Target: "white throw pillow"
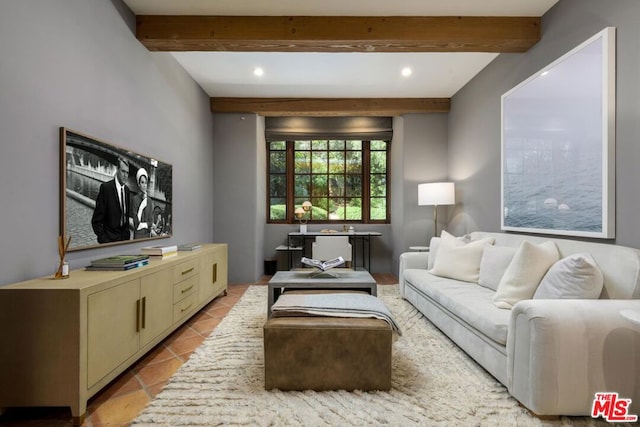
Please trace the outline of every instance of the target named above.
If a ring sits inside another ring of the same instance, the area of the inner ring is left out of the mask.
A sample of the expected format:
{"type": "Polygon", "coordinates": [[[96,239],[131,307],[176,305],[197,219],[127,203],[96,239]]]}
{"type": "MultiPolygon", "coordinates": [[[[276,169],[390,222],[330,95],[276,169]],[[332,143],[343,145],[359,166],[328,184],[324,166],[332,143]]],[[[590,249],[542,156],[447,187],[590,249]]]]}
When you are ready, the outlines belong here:
{"type": "Polygon", "coordinates": [[[517,248],[505,246],[485,246],[483,252],[480,264],[478,285],[497,291],[499,283],[511,261],[512,260],[517,248]]]}
{"type": "Polygon", "coordinates": [[[437,237],[433,237],[431,238],[429,247],[428,264],[427,269],[430,270],[433,268],[437,254],[441,239],[437,237]]]}
{"type": "Polygon", "coordinates": [[[428,265],[427,269],[432,270],[434,266],[435,261],[440,243],[443,235],[445,239],[456,239],[464,243],[469,243],[471,240],[468,234],[463,236],[457,237],[454,236],[444,230],[443,230],[440,237],[433,237],[430,241],[430,245],[428,259],[428,265]]]}
{"type": "Polygon", "coordinates": [[[480,262],[482,255],[484,246],[493,244],[494,238],[490,237],[467,243],[443,231],[437,254],[434,261],[434,265],[430,272],[435,275],[454,279],[464,281],[477,283],[479,275],[480,262]]]}
{"type": "Polygon", "coordinates": [[[493,304],[500,308],[510,309],[519,301],[532,298],[540,282],[550,267],[560,258],[555,243],[551,241],[545,242],[537,245],[527,241],[523,241],[516,251],[513,258],[500,281],[496,293],[493,298],[493,304]]]}
{"type": "Polygon", "coordinates": [[[571,255],[555,263],[549,270],[542,280],[533,297],[535,299],[599,299],[603,286],[603,275],[593,259],[589,254],[584,253],[571,255]]]}

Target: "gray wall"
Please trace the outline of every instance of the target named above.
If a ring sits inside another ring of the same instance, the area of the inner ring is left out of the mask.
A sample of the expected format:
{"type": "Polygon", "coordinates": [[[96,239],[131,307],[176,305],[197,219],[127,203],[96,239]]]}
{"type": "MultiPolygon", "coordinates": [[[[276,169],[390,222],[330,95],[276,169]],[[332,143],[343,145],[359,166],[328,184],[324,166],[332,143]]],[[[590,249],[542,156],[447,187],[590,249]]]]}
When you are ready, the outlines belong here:
{"type": "Polygon", "coordinates": [[[262,251],[264,235],[264,224],[266,200],[264,198],[266,176],[265,172],[264,119],[254,114],[213,114],[214,137],[214,157],[213,166],[215,183],[212,191],[208,191],[204,194],[215,199],[214,220],[214,234],[219,241],[229,243],[229,282],[254,282],[262,273],[262,251]]]}
{"type": "MultiPolygon", "coordinates": [[[[448,180],[447,155],[447,114],[408,114],[394,119],[394,137],[392,145],[392,232],[393,240],[392,269],[387,271],[397,274],[399,256],[411,246],[427,246],[433,234],[433,206],[418,206],[418,185],[422,183],[448,180]]],[[[438,229],[442,230],[448,218],[449,207],[443,206],[438,208],[438,229]]]]}
{"type": "Polygon", "coordinates": [[[640,30],[640,3],[636,0],[562,0],[542,18],[542,40],[526,54],[501,54],[467,85],[453,97],[449,119],[449,159],[450,175],[458,184],[458,204],[449,227],[459,235],[473,230],[500,231],[500,101],[501,95],[542,68],[607,26],[617,27],[616,178],[616,243],[640,248],[640,228],[637,220],[640,209],[640,199],[638,195],[640,147],[638,140],[640,133],[640,85],[637,80],[640,75],[640,30]]]}
{"type": "MultiPolygon", "coordinates": [[[[415,245],[420,246],[428,245],[430,238],[434,235],[433,216],[434,211],[432,206],[418,206],[418,184],[427,182],[448,181],[448,171],[447,162],[442,160],[447,158],[447,114],[411,114],[403,116],[404,129],[403,134],[403,152],[401,157],[403,163],[399,177],[402,183],[404,214],[402,218],[402,235],[407,246],[415,245]]],[[[440,206],[438,210],[438,234],[442,229],[448,217],[448,206],[440,206]]]]}
{"type": "MultiPolygon", "coordinates": [[[[64,126],[169,163],[173,164],[174,216],[174,237],[155,242],[213,241],[213,207],[216,202],[211,195],[213,176],[212,122],[208,97],[169,54],[151,53],[135,39],[135,16],[118,0],[23,0],[1,2],[0,10],[0,182],[2,233],[0,244],[0,285],[54,273],[58,261],[57,238],[59,231],[59,127],[64,126]]],[[[71,252],[68,257],[72,269],[86,266],[91,259],[116,253],[136,253],[143,243],[71,252]]]]}

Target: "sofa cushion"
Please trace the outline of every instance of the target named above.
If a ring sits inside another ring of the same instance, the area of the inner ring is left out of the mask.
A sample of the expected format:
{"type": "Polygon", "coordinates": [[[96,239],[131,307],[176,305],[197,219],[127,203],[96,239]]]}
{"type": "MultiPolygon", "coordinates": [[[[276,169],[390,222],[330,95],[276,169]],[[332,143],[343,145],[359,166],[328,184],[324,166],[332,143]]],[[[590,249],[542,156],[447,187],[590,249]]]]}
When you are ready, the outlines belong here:
{"type": "Polygon", "coordinates": [[[507,332],[510,315],[510,311],[502,310],[494,306],[492,302],[493,291],[475,284],[436,276],[423,269],[407,269],[404,274],[405,281],[425,295],[431,300],[441,306],[445,312],[458,319],[472,329],[501,345],[506,345],[507,332]]]}
{"type": "Polygon", "coordinates": [[[589,254],[582,253],[568,256],[557,262],[552,266],[542,280],[533,297],[535,299],[599,299],[603,286],[603,275],[593,259],[589,254]]]}
{"type": "Polygon", "coordinates": [[[485,287],[496,291],[500,281],[512,259],[516,251],[517,248],[505,246],[494,246],[492,245],[484,247],[483,253],[480,265],[479,277],[478,284],[485,287]]]}
{"type": "Polygon", "coordinates": [[[477,283],[479,275],[480,263],[484,246],[492,244],[495,238],[488,238],[466,243],[462,240],[455,237],[443,230],[440,243],[431,273],[439,276],[464,281],[477,283]]]}
{"type": "Polygon", "coordinates": [[[527,241],[523,241],[516,251],[512,260],[506,270],[493,297],[493,302],[497,307],[505,309],[510,309],[519,301],[532,298],[540,282],[548,270],[559,258],[558,250],[554,242],[550,241],[544,242],[538,245],[531,243],[527,241]]]}

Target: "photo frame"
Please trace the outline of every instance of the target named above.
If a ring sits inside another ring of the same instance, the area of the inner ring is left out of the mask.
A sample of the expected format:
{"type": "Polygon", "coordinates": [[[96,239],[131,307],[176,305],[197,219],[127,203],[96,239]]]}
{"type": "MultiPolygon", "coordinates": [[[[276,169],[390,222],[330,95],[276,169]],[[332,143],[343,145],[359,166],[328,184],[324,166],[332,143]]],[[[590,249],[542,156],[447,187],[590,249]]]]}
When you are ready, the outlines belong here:
{"type": "Polygon", "coordinates": [[[68,251],[74,251],[171,237],[173,233],[172,202],[172,165],[61,126],[60,131],[60,235],[71,239],[68,251]],[[120,186],[120,181],[116,176],[122,177],[125,186],[120,186]]]}
{"type": "Polygon", "coordinates": [[[607,27],[543,69],[504,94],[501,99],[502,115],[502,186],[501,230],[610,239],[615,237],[615,28],[607,27]]]}

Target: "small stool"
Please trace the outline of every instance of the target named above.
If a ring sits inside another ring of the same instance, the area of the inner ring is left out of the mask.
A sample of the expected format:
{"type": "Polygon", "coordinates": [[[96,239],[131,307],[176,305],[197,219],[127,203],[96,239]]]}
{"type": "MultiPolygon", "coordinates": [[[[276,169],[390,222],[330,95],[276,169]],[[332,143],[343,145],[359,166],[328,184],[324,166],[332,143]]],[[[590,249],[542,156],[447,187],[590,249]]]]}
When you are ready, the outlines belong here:
{"type": "Polygon", "coordinates": [[[278,260],[276,259],[265,259],[264,262],[264,275],[272,276],[277,272],[278,268],[278,260]]]}
{"type": "Polygon", "coordinates": [[[391,384],[392,328],[386,321],[372,318],[305,317],[280,317],[268,319],[264,326],[265,389],[296,390],[390,390],[391,384]]]}

